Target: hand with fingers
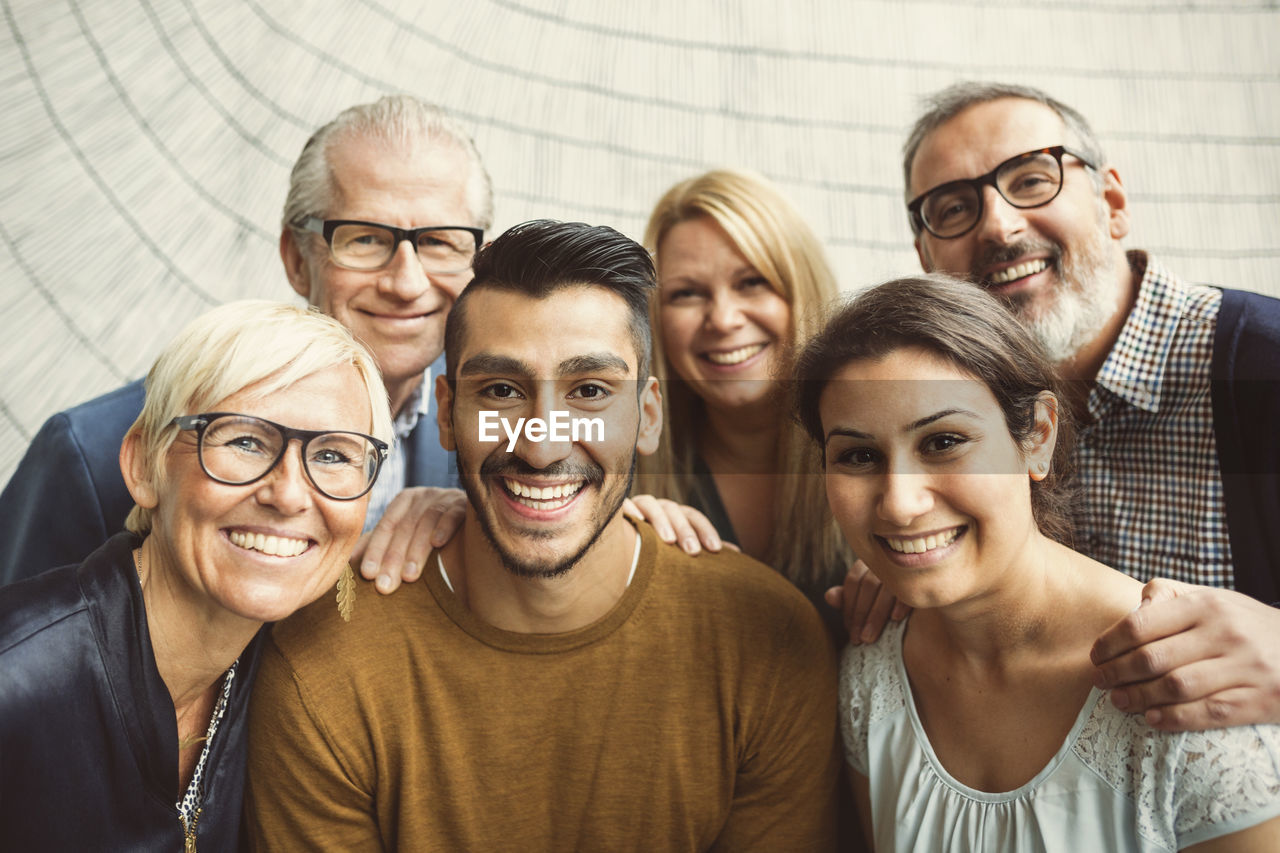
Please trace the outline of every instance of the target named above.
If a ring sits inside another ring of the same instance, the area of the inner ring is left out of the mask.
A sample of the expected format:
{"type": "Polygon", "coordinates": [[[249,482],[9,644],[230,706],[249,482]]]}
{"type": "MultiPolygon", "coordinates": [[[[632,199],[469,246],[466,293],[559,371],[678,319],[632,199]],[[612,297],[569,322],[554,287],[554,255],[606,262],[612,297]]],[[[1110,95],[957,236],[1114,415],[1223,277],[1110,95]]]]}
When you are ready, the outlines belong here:
{"type": "Polygon", "coordinates": [[[884,627],[890,619],[900,622],[910,611],[910,607],[900,602],[886,589],[860,558],[850,567],[842,586],[831,587],[824,595],[827,604],[843,612],[845,629],[849,632],[850,644],[871,643],[878,639],[884,627]]]}
{"type": "Polygon", "coordinates": [[[632,519],[646,521],[652,525],[659,539],[668,544],[677,544],[690,556],[699,553],[703,548],[712,552],[719,552],[724,546],[734,550],[740,550],[736,545],[722,541],[710,520],[701,512],[694,508],[671,500],[657,498],[651,495],[639,495],[624,501],[623,512],[632,519]]]}
{"type": "Polygon", "coordinates": [[[386,595],[396,590],[402,581],[409,582],[417,580],[432,549],[443,546],[461,526],[467,502],[464,492],[455,488],[409,487],[397,494],[374,529],[361,537],[352,555],[352,564],[358,563],[361,576],[374,581],[378,591],[386,595]]]}
{"type": "Polygon", "coordinates": [[[1158,579],[1145,584],[1141,606],[1098,637],[1091,652],[1096,686],[1111,690],[1111,701],[1120,709],[1144,714],[1149,725],[1162,730],[1183,731],[1262,723],[1280,723],[1280,610],[1233,591],[1158,579]]]}

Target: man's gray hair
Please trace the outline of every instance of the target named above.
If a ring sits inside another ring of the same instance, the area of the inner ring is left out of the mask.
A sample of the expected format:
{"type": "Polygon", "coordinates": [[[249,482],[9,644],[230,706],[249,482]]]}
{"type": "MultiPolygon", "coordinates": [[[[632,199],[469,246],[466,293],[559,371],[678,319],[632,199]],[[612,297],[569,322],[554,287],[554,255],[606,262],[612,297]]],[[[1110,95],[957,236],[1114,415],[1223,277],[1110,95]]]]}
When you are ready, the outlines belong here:
{"type": "MultiPolygon", "coordinates": [[[[315,132],[304,146],[292,170],[290,185],[283,212],[283,226],[287,227],[307,216],[324,217],[330,206],[333,187],[327,153],[331,145],[341,139],[351,137],[373,138],[402,147],[428,141],[454,145],[465,154],[469,163],[466,191],[467,205],[475,226],[487,230],[492,224],[492,189],[490,179],[474,143],[461,125],[440,107],[406,94],[387,95],[375,102],[349,107],[315,132]]],[[[424,223],[453,225],[463,223],[424,223]]]]}
{"type": "Polygon", "coordinates": [[[922,99],[926,110],[915,123],[903,148],[904,193],[907,199],[911,198],[910,180],[913,163],[919,148],[925,138],[939,127],[971,106],[1007,98],[1016,98],[1037,102],[1054,111],[1077,140],[1080,150],[1098,168],[1086,170],[1100,192],[1104,184],[1100,171],[1106,164],[1105,155],[1097,138],[1085,117],[1075,109],[1037,88],[1013,84],[969,81],[961,81],[922,99]]]}

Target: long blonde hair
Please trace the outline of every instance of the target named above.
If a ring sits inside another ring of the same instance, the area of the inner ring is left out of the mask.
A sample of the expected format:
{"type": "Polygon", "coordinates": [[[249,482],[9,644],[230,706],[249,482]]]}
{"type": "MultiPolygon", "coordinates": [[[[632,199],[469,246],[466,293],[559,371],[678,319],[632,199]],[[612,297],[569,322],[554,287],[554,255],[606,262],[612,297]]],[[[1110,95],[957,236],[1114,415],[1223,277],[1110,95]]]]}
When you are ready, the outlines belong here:
{"type": "MultiPolygon", "coordinates": [[[[761,176],[745,171],[720,169],[675,184],[658,202],[646,227],[645,244],[654,254],[671,227],[688,220],[709,216],[725,232],[745,258],[791,307],[791,346],[797,349],[821,327],[823,309],[837,297],[837,286],[819,241],[789,201],[761,176]]],[[[813,594],[840,580],[851,555],[827,507],[819,456],[799,426],[788,416],[787,395],[780,390],[778,411],[782,413],[776,455],[782,486],[775,492],[774,527],[766,561],[800,588],[813,594]]],[[[684,383],[667,381],[675,376],[665,353],[661,324],[661,293],[651,299],[650,318],[655,330],[653,372],[662,384],[665,425],[656,454],[640,459],[635,490],[684,503],[704,503],[694,472],[699,425],[705,423],[703,402],[684,383]]],[[[790,354],[780,366],[779,383],[790,375],[790,354]]]]}

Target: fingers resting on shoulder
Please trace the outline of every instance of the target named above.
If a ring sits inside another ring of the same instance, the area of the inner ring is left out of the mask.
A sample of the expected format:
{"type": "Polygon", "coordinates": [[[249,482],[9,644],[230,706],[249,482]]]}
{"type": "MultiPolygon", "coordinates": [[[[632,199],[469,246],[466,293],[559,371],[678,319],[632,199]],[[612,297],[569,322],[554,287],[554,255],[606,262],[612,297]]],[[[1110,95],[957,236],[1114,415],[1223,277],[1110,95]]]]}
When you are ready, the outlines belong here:
{"type": "Polygon", "coordinates": [[[829,588],[823,596],[829,605],[843,612],[845,626],[852,644],[875,642],[890,619],[901,621],[911,609],[892,595],[863,561],[859,559],[849,569],[842,585],[829,588]]]}
{"type": "Polygon", "coordinates": [[[409,582],[418,580],[430,551],[446,544],[461,526],[465,517],[466,497],[460,489],[431,487],[409,487],[396,495],[375,527],[361,538],[352,555],[353,564],[358,562],[361,575],[368,580],[374,580],[379,593],[391,593],[404,581],[409,582]]]}
{"type": "Polygon", "coordinates": [[[738,550],[737,546],[722,541],[714,526],[703,513],[692,507],[671,500],[648,495],[638,495],[624,501],[623,510],[632,519],[647,521],[661,540],[669,544],[677,544],[687,553],[693,555],[704,549],[714,552],[719,552],[723,546],[738,550]]]}
{"type": "Polygon", "coordinates": [[[1119,709],[1144,714],[1149,724],[1164,730],[1193,730],[1260,723],[1280,723],[1280,611],[1235,591],[1157,579],[1144,586],[1142,605],[1099,636],[1091,652],[1096,686],[1111,690],[1111,700],[1119,709]]]}

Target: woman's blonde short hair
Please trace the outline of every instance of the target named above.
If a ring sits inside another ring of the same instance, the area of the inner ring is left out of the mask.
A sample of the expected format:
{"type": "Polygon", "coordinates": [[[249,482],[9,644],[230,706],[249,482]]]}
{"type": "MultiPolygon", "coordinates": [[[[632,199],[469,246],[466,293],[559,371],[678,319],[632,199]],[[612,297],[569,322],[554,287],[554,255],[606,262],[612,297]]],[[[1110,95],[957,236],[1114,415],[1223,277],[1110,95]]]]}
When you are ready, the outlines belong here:
{"type": "MultiPolygon", "coordinates": [[[[318,371],[348,365],[355,368],[366,388],[372,414],[370,434],[390,444],[394,438],[387,394],[374,359],[340,322],[315,310],[267,300],[245,300],[229,303],[209,311],[189,323],[164,349],[147,375],[144,407],[127,434],[138,434],[138,451],[153,483],[165,479],[167,453],[179,430],[172,423],[174,417],[206,411],[217,402],[261,382],[258,393],[265,398],[318,371]]],[[[151,529],[151,510],[135,505],[125,522],[129,531],[143,535],[151,529]]]]}
{"type": "MultiPolygon", "coordinates": [[[[790,201],[762,176],[745,170],[716,169],[671,186],[657,203],[646,228],[645,243],[661,265],[661,244],[670,229],[683,222],[707,216],[717,224],[754,268],[789,305],[791,312],[791,344],[798,348],[820,327],[825,309],[838,295],[837,285],[820,242],[790,201]]],[[[782,413],[777,454],[781,483],[768,562],[802,588],[812,592],[843,577],[848,552],[827,508],[819,462],[801,429],[782,413]]],[[[651,299],[650,316],[655,332],[653,371],[663,385],[665,428],[656,454],[640,460],[637,490],[687,503],[698,498],[694,473],[698,425],[704,423],[701,400],[671,372],[661,331],[661,291],[651,299]]],[[[790,374],[790,361],[784,358],[779,375],[779,412],[785,412],[788,396],[783,388],[790,374]]]]}

